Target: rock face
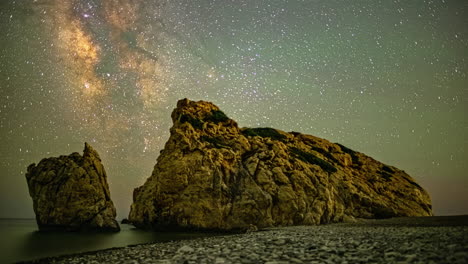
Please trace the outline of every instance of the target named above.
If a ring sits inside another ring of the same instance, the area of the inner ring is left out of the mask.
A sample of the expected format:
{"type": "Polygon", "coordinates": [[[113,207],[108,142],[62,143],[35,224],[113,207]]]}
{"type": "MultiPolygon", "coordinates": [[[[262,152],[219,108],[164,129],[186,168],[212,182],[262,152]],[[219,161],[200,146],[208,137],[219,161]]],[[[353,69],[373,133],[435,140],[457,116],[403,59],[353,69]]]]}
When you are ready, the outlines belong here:
{"type": "Polygon", "coordinates": [[[111,199],[105,171],[98,154],[89,144],[85,143],[83,157],[78,153],[73,153],[67,156],[54,157],[41,160],[38,165],[32,164],[28,167],[26,175],[30,195],[32,199],[37,223],[40,230],[94,231],[119,231],[120,227],[115,219],[116,211],[111,199]]]}
{"type": "Polygon", "coordinates": [[[248,230],[254,226],[261,228],[274,226],[307,225],[346,221],[351,221],[355,218],[384,218],[400,216],[432,216],[430,197],[427,192],[402,170],[381,163],[363,154],[323,139],[294,132],[289,133],[269,128],[239,128],[236,122],[228,118],[213,103],[183,99],[178,102],[177,107],[172,113],[173,125],[169,139],[157,160],[153,173],[143,186],[135,189],[129,219],[137,227],[158,229],[162,230],[182,228],[231,230],[236,229],[248,230]]]}

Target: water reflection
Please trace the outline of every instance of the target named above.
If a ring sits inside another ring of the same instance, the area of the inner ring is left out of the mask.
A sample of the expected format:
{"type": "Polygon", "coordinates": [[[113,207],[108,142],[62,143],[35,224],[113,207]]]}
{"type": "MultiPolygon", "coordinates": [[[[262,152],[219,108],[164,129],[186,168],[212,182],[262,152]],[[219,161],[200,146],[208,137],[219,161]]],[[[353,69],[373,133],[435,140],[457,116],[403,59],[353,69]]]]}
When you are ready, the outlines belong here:
{"type": "Polygon", "coordinates": [[[71,233],[49,232],[43,232],[35,231],[28,234],[23,241],[25,241],[20,251],[24,254],[23,256],[28,258],[52,256],[60,254],[66,254],[89,251],[116,246],[125,246],[125,241],[119,238],[118,234],[114,233],[87,233],[89,234],[81,233],[71,233]],[[122,243],[118,243],[120,239],[122,243]]]}
{"type": "Polygon", "coordinates": [[[39,232],[34,220],[28,220],[0,219],[0,231],[2,235],[0,242],[0,263],[9,263],[47,257],[91,251],[115,247],[123,247],[129,245],[176,240],[188,239],[205,236],[212,236],[215,234],[191,233],[162,233],[137,229],[130,225],[121,225],[121,232],[115,233],[103,233],[53,232],[39,232]]]}

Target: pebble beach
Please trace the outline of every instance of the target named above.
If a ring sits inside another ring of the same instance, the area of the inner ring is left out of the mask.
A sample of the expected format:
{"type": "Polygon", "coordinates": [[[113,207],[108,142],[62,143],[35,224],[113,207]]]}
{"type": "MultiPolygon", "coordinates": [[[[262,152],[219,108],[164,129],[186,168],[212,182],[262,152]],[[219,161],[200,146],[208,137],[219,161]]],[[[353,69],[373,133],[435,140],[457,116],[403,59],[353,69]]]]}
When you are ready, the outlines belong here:
{"type": "Polygon", "coordinates": [[[151,244],[135,245],[122,248],[116,248],[93,252],[41,259],[25,263],[156,263],[165,264],[178,263],[182,264],[197,263],[262,263],[269,264],[292,263],[458,263],[468,263],[468,216],[455,216],[451,217],[435,217],[401,218],[378,220],[362,220],[355,223],[346,223],[315,226],[298,226],[273,228],[250,233],[210,237],[151,244]]]}

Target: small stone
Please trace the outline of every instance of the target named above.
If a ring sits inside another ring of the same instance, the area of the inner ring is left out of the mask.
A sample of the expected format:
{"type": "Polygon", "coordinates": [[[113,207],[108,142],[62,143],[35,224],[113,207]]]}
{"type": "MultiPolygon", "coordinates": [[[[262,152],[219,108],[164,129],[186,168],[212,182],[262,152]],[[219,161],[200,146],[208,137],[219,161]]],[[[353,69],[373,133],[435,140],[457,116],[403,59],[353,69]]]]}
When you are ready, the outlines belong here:
{"type": "Polygon", "coordinates": [[[324,251],[328,251],[326,252],[330,251],[330,248],[326,246],[322,246],[321,248],[320,246],[320,250],[324,251]]]}
{"type": "Polygon", "coordinates": [[[292,263],[297,263],[298,264],[303,263],[303,261],[297,258],[293,258],[295,257],[291,258],[288,260],[292,263]]]}
{"type": "Polygon", "coordinates": [[[286,242],[286,239],[277,239],[279,240],[275,240],[273,243],[276,245],[280,246],[286,244],[287,240],[286,242]]]}
{"type": "Polygon", "coordinates": [[[192,247],[185,245],[183,246],[177,250],[177,253],[183,253],[185,254],[194,252],[194,249],[192,247]]]}
{"type": "Polygon", "coordinates": [[[388,252],[385,252],[384,256],[386,257],[384,258],[395,258],[399,256],[400,256],[400,254],[396,252],[392,251],[388,252]]]}
{"type": "Polygon", "coordinates": [[[215,263],[218,264],[222,264],[226,263],[226,259],[218,257],[215,259],[215,263]]]}
{"type": "Polygon", "coordinates": [[[167,259],[155,260],[152,259],[148,262],[147,263],[163,264],[171,264],[171,260],[167,259]]]}
{"type": "Polygon", "coordinates": [[[417,259],[417,255],[415,254],[409,254],[411,255],[406,255],[405,257],[407,262],[411,262],[417,259]]]}

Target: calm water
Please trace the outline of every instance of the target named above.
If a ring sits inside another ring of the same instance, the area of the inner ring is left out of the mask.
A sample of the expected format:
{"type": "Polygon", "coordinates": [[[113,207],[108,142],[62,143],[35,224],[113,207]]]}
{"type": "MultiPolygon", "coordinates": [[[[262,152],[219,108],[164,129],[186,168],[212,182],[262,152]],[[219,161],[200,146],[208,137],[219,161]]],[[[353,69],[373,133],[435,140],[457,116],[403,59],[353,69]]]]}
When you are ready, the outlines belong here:
{"type": "Polygon", "coordinates": [[[0,219],[0,263],[9,263],[46,257],[104,249],[114,247],[120,247],[135,244],[194,238],[195,237],[206,236],[206,234],[168,233],[161,233],[136,229],[129,225],[121,225],[121,232],[117,233],[104,233],[100,234],[92,233],[51,233],[37,232],[37,226],[34,219],[0,219]]]}

